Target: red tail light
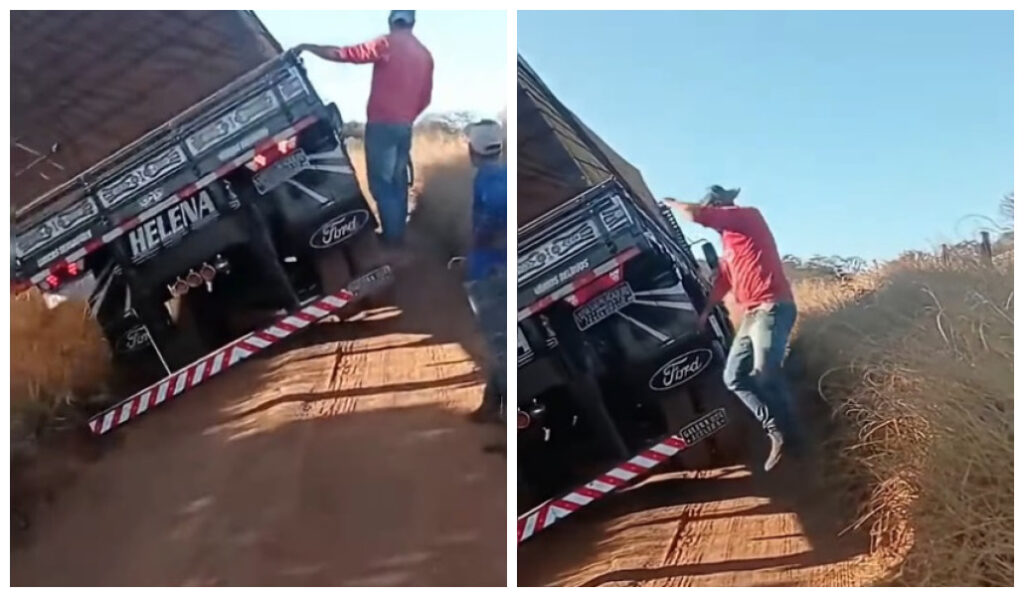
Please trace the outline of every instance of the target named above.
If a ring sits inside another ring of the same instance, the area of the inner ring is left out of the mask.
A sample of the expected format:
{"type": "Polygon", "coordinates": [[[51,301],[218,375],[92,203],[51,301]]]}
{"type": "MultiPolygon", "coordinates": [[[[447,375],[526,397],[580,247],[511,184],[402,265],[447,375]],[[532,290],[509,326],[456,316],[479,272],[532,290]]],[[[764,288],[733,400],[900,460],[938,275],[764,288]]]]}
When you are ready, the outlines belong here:
{"type": "Polygon", "coordinates": [[[50,272],[44,279],[46,290],[56,290],[65,283],[80,275],[84,272],[84,265],[82,261],[63,263],[52,266],[50,272]]]}
{"type": "Polygon", "coordinates": [[[11,282],[11,294],[16,295],[21,293],[31,288],[32,286],[31,282],[23,280],[15,280],[11,282]]]}
{"type": "Polygon", "coordinates": [[[257,152],[252,159],[245,165],[250,171],[257,172],[267,167],[295,150],[297,146],[297,137],[294,136],[262,149],[257,152]]]}
{"type": "Polygon", "coordinates": [[[623,281],[623,276],[622,267],[620,266],[610,272],[599,277],[578,289],[564,299],[576,308],[583,305],[599,294],[614,287],[623,281]]]}

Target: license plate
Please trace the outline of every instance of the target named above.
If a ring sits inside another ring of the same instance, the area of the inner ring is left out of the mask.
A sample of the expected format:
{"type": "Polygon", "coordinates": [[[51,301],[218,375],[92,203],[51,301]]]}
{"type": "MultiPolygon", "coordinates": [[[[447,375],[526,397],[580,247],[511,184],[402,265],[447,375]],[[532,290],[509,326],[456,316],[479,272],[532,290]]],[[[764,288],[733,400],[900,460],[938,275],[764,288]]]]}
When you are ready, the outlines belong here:
{"type": "Polygon", "coordinates": [[[628,283],[623,283],[599,295],[583,306],[574,311],[574,317],[576,325],[581,331],[589,328],[634,302],[635,297],[631,288],[628,283]]]}
{"type": "Polygon", "coordinates": [[[293,177],[299,172],[309,166],[309,159],[303,150],[299,149],[278,161],[265,170],[254,175],[253,182],[257,192],[261,195],[268,193],[281,184],[293,177]]]}

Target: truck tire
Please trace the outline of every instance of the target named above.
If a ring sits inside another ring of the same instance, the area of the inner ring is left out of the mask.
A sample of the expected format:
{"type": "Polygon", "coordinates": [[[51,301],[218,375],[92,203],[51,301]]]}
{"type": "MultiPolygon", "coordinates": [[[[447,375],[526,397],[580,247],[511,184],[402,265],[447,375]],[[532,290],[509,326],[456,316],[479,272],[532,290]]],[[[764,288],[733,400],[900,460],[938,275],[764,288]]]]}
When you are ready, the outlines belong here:
{"type": "Polygon", "coordinates": [[[198,305],[187,296],[171,300],[171,316],[174,328],[168,333],[168,337],[161,348],[162,353],[172,371],[179,369],[191,363],[217,347],[208,339],[208,335],[204,333],[198,305]]]}
{"type": "MultiPolygon", "coordinates": [[[[320,282],[323,294],[334,293],[348,286],[355,277],[352,272],[352,268],[344,252],[339,250],[321,252],[315,260],[315,269],[320,282]]],[[[335,314],[343,320],[356,314],[362,309],[355,303],[350,303],[335,314]]]]}
{"type": "MultiPolygon", "coordinates": [[[[673,434],[705,413],[698,408],[699,402],[689,386],[662,398],[660,402],[661,409],[669,432],[673,434]]],[[[673,464],[678,468],[685,470],[705,470],[715,467],[715,458],[709,442],[705,440],[681,452],[672,458],[673,464]]]]}
{"type": "MultiPolygon", "coordinates": [[[[387,263],[379,238],[375,231],[368,229],[359,234],[345,245],[345,250],[353,278],[363,275],[387,263]]],[[[364,302],[364,308],[376,308],[386,306],[394,303],[391,292],[392,286],[387,289],[367,298],[364,302]]]]}

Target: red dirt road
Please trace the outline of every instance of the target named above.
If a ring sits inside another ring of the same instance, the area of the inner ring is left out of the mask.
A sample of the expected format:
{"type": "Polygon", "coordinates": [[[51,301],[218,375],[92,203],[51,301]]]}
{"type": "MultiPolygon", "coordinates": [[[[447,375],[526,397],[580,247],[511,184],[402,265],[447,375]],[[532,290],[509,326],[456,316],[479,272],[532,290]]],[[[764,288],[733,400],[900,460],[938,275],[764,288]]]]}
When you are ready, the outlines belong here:
{"type": "Polygon", "coordinates": [[[472,357],[482,347],[456,274],[445,271],[442,259],[419,251],[416,265],[397,271],[396,306],[371,310],[360,321],[321,325],[299,336],[289,351],[248,362],[113,433],[106,455],[81,469],[76,479],[34,517],[26,545],[12,549],[13,585],[505,585],[506,562],[506,459],[480,450],[484,444],[503,438],[504,430],[470,425],[463,416],[479,403],[483,379],[472,357]]]}
{"type": "Polygon", "coordinates": [[[752,474],[749,466],[740,465],[712,470],[662,473],[596,503],[523,544],[518,550],[518,584],[526,586],[861,586],[878,582],[886,571],[869,552],[867,538],[859,532],[843,530],[852,518],[845,510],[835,491],[819,485],[812,463],[796,464],[789,462],[769,474],[752,474]]]}

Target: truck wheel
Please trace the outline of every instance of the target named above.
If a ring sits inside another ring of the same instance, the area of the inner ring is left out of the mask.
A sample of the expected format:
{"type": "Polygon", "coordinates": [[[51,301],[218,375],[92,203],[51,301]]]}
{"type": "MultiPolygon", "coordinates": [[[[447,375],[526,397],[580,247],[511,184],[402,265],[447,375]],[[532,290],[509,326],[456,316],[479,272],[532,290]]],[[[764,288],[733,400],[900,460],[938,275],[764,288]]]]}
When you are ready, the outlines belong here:
{"type": "Polygon", "coordinates": [[[536,492],[524,478],[521,470],[517,470],[517,513],[521,514],[533,507],[540,501],[537,497],[536,492]]]}
{"type": "MultiPolygon", "coordinates": [[[[344,246],[353,277],[361,276],[387,263],[378,235],[372,230],[365,230],[344,246]]],[[[365,301],[366,308],[376,308],[395,304],[389,288],[369,297],[365,301]]]]}
{"type": "MultiPolygon", "coordinates": [[[[686,388],[680,391],[673,392],[662,399],[660,403],[668,431],[674,433],[701,416],[706,411],[698,410],[696,396],[691,388],[686,388]]],[[[681,452],[672,458],[673,464],[678,468],[686,470],[705,470],[715,467],[715,459],[709,442],[705,440],[681,452]]]]}
{"type": "MultiPolygon", "coordinates": [[[[348,286],[354,278],[351,268],[345,254],[341,251],[336,250],[321,252],[315,260],[316,271],[321,284],[322,293],[326,294],[336,292],[348,286]]],[[[350,303],[336,313],[343,320],[356,314],[362,308],[356,303],[350,303]]]]}
{"type": "Polygon", "coordinates": [[[161,348],[163,355],[172,371],[182,368],[213,350],[217,346],[212,346],[203,330],[196,302],[186,296],[171,300],[171,317],[175,327],[168,333],[168,339],[161,348]]]}

